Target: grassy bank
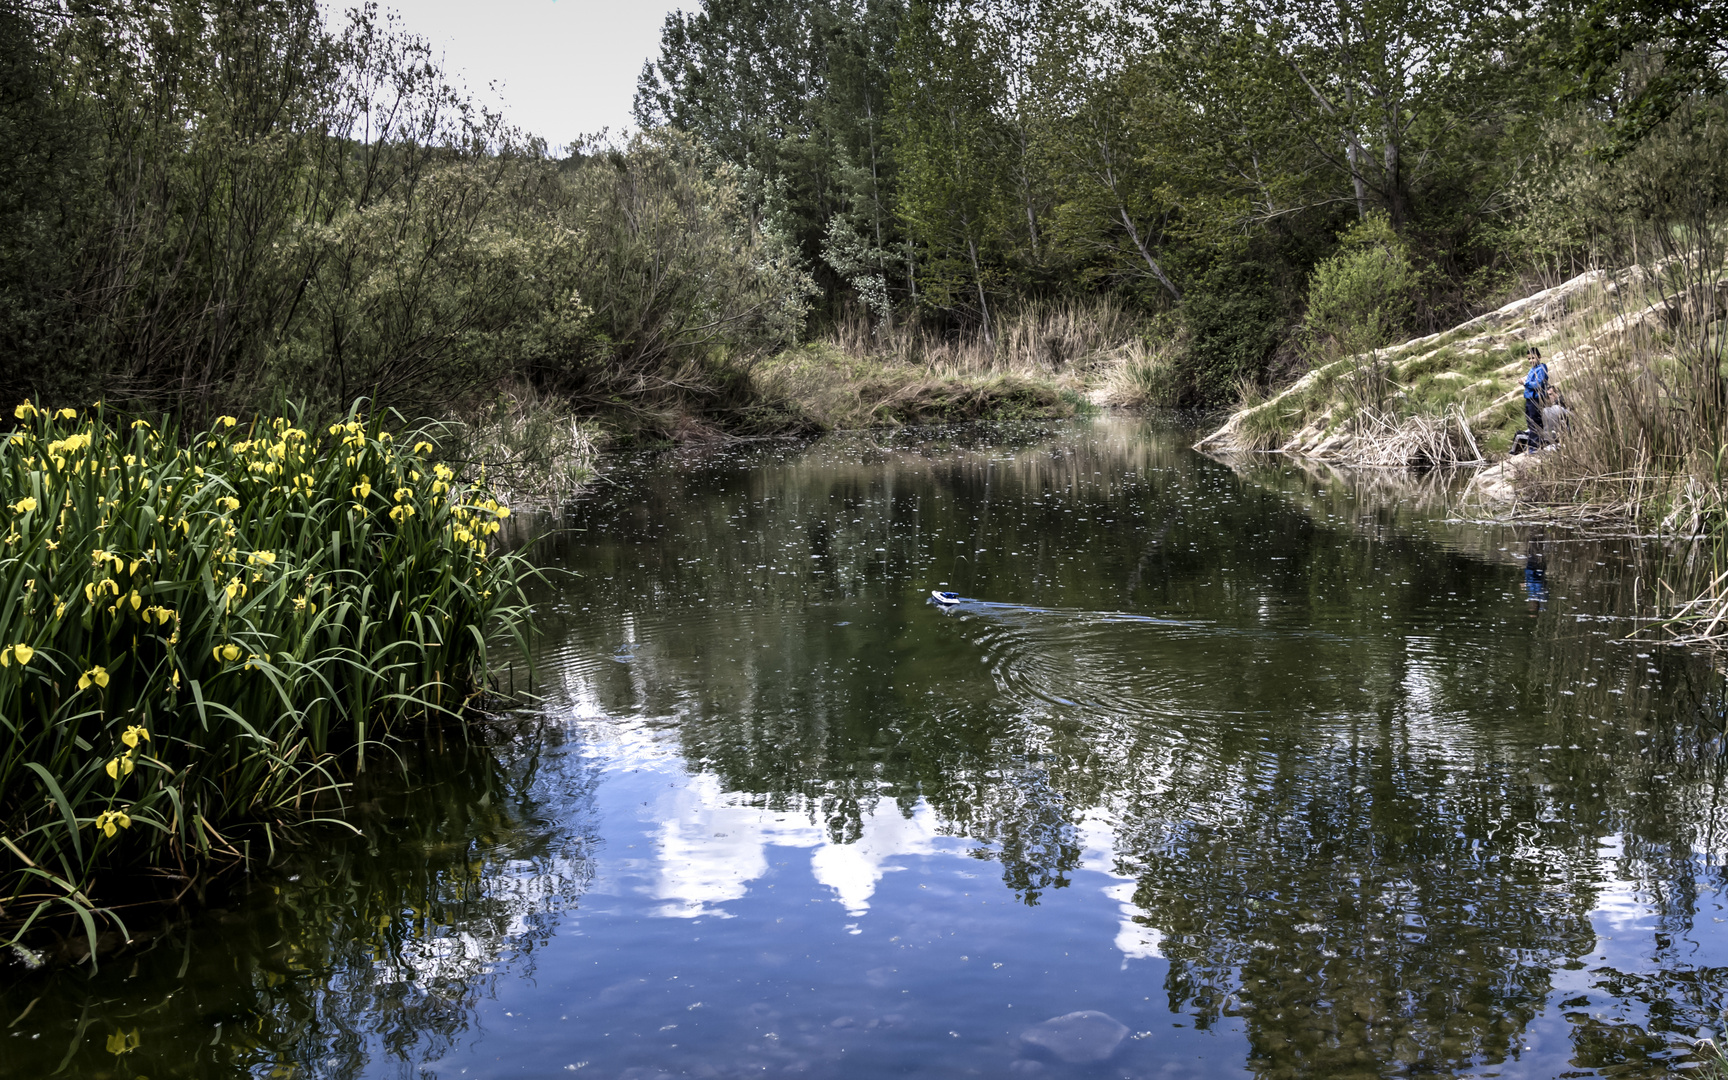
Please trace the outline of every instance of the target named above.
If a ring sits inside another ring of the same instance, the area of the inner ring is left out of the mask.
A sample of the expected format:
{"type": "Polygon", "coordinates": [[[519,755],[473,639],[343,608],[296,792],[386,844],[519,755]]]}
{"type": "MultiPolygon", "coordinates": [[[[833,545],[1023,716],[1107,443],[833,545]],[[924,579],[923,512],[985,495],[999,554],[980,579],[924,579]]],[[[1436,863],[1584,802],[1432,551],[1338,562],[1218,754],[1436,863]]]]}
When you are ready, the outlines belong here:
{"type": "Polygon", "coordinates": [[[227,416],[195,435],[95,408],[50,412],[25,403],[0,447],[0,724],[0,932],[17,939],[56,909],[77,914],[93,942],[98,918],[120,919],[111,906],[145,885],[148,894],[183,890],[207,863],[265,854],[288,829],[336,822],[315,812],[339,804],[345,776],[388,759],[386,737],[406,720],[456,714],[482,687],[489,639],[525,630],[521,557],[494,552],[491,538],[509,512],[484,486],[461,482],[430,441],[393,438],[380,419],[357,417],[309,433],[287,417],[242,424],[227,416]]]}
{"type": "Polygon", "coordinates": [[[1280,450],[1344,465],[1445,465],[1485,456],[1487,468],[1469,486],[1499,513],[1573,521],[1660,534],[1683,546],[1673,564],[1688,568],[1664,589],[1656,582],[1645,597],[1676,638],[1716,646],[1728,637],[1728,389],[1722,318],[1728,310],[1728,255],[1720,244],[1721,229],[1698,222],[1697,227],[1666,226],[1642,235],[1649,262],[1588,272],[1441,334],[1326,363],[1265,400],[1247,403],[1201,445],[1229,451],[1280,450]],[[1541,348],[1570,414],[1557,443],[1537,454],[1507,457],[1512,434],[1524,426],[1521,386],[1530,345],[1541,348]],[[1717,567],[1699,588],[1698,563],[1717,567]]]}
{"type": "Polygon", "coordinates": [[[1579,373],[1579,345],[1596,340],[1612,317],[1605,309],[1604,276],[1590,272],[1521,298],[1442,333],[1320,363],[1283,390],[1246,401],[1205,443],[1217,448],[1240,451],[1282,450],[1352,466],[1431,466],[1502,457],[1525,422],[1521,384],[1529,365],[1526,354],[1531,345],[1542,349],[1558,383],[1569,388],[1579,373]]]}
{"type": "Polygon", "coordinates": [[[1129,357],[1143,356],[1150,328],[1108,297],[1087,302],[1027,303],[995,321],[989,333],[939,334],[919,325],[848,323],[825,338],[761,361],[750,369],[751,386],[767,401],[779,403],[785,414],[821,431],[985,419],[1059,418],[1087,411],[1101,403],[1141,405],[1151,400],[1115,400],[1102,393],[1129,357]]]}

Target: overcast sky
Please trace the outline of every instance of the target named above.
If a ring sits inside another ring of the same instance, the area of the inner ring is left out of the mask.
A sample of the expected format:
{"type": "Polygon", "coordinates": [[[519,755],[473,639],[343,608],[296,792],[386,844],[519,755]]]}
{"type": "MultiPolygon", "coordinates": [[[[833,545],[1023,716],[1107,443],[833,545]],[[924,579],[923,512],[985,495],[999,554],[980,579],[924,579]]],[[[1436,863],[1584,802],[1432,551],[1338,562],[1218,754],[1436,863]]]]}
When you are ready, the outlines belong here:
{"type": "MultiPolygon", "coordinates": [[[[487,92],[488,83],[498,83],[504,111],[512,122],[560,147],[580,136],[609,127],[615,132],[630,125],[630,106],[643,62],[657,53],[664,16],[673,9],[699,9],[701,0],[439,0],[380,0],[381,9],[396,11],[404,28],[432,42],[444,55],[446,69],[486,104],[497,105],[500,99],[487,92]]],[[[355,5],[356,0],[325,0],[326,8],[338,12],[355,5]]]]}

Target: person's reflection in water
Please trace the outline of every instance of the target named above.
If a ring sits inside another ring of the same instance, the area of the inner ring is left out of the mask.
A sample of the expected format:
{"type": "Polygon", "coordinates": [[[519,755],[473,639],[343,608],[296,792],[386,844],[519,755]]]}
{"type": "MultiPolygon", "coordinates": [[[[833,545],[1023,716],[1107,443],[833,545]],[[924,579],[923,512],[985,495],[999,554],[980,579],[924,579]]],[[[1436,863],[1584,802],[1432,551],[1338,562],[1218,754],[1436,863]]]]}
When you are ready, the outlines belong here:
{"type": "Polygon", "coordinates": [[[1548,599],[1548,590],[1545,579],[1546,558],[1544,533],[1536,532],[1530,537],[1526,554],[1525,583],[1530,614],[1534,617],[1542,611],[1548,599]]]}

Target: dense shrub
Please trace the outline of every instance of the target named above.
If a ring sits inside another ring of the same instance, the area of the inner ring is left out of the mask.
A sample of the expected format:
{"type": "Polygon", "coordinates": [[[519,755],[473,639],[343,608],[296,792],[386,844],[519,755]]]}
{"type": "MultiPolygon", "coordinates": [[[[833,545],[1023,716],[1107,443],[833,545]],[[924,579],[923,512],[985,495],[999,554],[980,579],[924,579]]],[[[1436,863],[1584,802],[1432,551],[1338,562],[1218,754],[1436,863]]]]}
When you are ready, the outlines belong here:
{"type": "Polygon", "coordinates": [[[1318,350],[1335,354],[1380,348],[1398,338],[1409,326],[1422,276],[1409,258],[1404,244],[1383,215],[1375,214],[1348,230],[1341,238],[1341,250],[1315,267],[1309,282],[1303,329],[1318,350]]]}
{"type": "Polygon", "coordinates": [[[1283,335],[1288,318],[1284,305],[1265,275],[1248,266],[1223,266],[1188,297],[1182,313],[1187,333],[1186,346],[1179,355],[1177,374],[1184,391],[1184,404],[1211,406],[1235,401],[1243,382],[1260,382],[1265,376],[1268,364],[1283,335]]]}

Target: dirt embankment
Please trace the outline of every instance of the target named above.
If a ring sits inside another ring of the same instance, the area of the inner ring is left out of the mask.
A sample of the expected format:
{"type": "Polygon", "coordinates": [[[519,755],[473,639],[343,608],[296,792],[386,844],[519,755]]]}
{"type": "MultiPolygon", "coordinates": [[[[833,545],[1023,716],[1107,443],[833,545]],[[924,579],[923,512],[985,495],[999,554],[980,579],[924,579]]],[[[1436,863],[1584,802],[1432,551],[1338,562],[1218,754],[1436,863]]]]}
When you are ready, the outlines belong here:
{"type": "Polygon", "coordinates": [[[1474,490],[1489,498],[1511,499],[1521,460],[1504,458],[1515,433],[1524,426],[1522,380],[1528,369],[1527,349],[1539,346],[1556,385],[1564,387],[1601,353],[1607,343],[1642,321],[1660,313],[1658,304],[1629,315],[1613,316],[1616,282],[1602,271],[1591,271],[1472,319],[1445,332],[1413,339],[1370,354],[1347,357],[1314,369],[1269,399],[1238,410],[1196,447],[1211,452],[1279,452],[1354,467],[1404,467],[1501,462],[1485,470],[1474,490]]]}

